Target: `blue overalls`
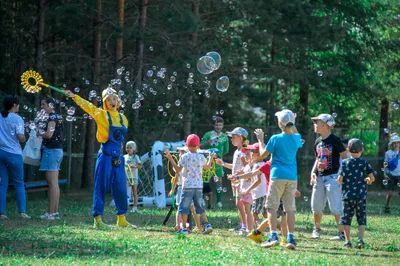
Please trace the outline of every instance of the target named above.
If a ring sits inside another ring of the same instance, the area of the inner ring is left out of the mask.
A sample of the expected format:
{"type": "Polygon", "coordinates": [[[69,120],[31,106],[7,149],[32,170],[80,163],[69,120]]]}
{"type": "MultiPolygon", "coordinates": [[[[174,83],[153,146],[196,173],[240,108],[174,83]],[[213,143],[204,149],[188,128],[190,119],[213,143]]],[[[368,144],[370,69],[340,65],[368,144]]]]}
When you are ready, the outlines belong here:
{"type": "Polygon", "coordinates": [[[112,194],[114,199],[118,214],[125,214],[127,211],[126,175],[124,167],[124,158],[122,154],[122,148],[127,129],[123,122],[122,115],[119,114],[122,127],[116,127],[112,125],[112,120],[109,112],[107,112],[109,124],[109,133],[107,142],[102,144],[98,153],[95,171],[95,180],[93,204],[93,209],[92,213],[94,217],[104,214],[104,203],[107,192],[112,188],[112,194]]]}

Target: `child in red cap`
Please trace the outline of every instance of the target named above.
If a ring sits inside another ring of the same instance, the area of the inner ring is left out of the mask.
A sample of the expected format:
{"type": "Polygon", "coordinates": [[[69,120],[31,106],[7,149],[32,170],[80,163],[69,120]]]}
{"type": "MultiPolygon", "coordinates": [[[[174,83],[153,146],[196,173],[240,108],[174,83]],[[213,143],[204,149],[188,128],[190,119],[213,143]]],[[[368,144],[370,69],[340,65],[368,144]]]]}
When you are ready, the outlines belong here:
{"type": "MultiPolygon", "coordinates": [[[[194,203],[196,214],[200,214],[202,220],[204,224],[204,229],[202,232],[209,235],[212,231],[212,226],[208,222],[202,202],[202,193],[203,187],[202,170],[203,168],[207,170],[211,167],[212,160],[215,156],[215,153],[211,153],[209,157],[208,162],[203,154],[197,153],[197,150],[200,145],[200,138],[194,134],[187,136],[186,145],[189,151],[180,158],[177,165],[168,151],[165,151],[165,156],[169,159],[178,175],[181,171],[182,182],[182,190],[181,199],[179,205],[179,212],[182,216],[182,223],[185,225],[187,221],[191,203],[194,203]]],[[[179,233],[184,234],[188,234],[188,231],[184,226],[179,233]]]]}

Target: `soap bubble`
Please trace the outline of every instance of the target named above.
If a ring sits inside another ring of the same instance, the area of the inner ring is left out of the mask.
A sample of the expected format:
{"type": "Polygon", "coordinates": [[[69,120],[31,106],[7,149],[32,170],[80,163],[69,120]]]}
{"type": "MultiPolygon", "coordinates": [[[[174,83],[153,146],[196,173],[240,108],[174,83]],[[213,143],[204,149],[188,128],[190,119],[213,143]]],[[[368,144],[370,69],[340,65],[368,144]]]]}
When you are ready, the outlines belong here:
{"type": "Polygon", "coordinates": [[[121,89],[118,93],[119,97],[123,97],[125,94],[126,93],[122,90],[121,89]]]}
{"type": "Polygon", "coordinates": [[[213,117],[212,115],[212,119],[214,122],[217,118],[217,116],[215,114],[213,117]]]}
{"type": "Polygon", "coordinates": [[[209,52],[205,55],[211,57],[213,59],[214,59],[215,64],[212,63],[214,62],[211,62],[211,63],[210,67],[211,65],[212,71],[218,70],[217,69],[220,67],[221,63],[221,57],[219,53],[217,52],[209,52]]]}
{"type": "Polygon", "coordinates": [[[29,108],[27,107],[29,106],[25,105],[24,104],[23,109],[27,110],[29,108]]]}
{"type": "Polygon", "coordinates": [[[361,115],[358,115],[357,118],[361,121],[363,118],[361,115]]]}
{"type": "Polygon", "coordinates": [[[183,119],[183,114],[179,114],[178,117],[178,118],[183,119]]]}
{"type": "Polygon", "coordinates": [[[176,78],[175,76],[171,76],[170,79],[171,82],[175,82],[176,78]]]}
{"type": "Polygon", "coordinates": [[[175,101],[175,105],[178,106],[180,106],[181,103],[179,99],[175,101]]]}
{"type": "Polygon", "coordinates": [[[304,201],[308,202],[306,201],[308,201],[308,197],[306,196],[304,196],[304,201]]]}
{"type": "Polygon", "coordinates": [[[165,107],[168,109],[169,107],[170,109],[171,104],[170,103],[166,103],[165,107]]]}
{"type": "Polygon", "coordinates": [[[337,117],[337,113],[332,113],[332,117],[335,118],[337,117]]]}
{"type": "Polygon", "coordinates": [[[28,108],[28,112],[32,112],[32,108],[28,108]]]}
{"type": "Polygon", "coordinates": [[[156,84],[157,84],[158,80],[157,82],[157,79],[153,79],[153,83],[156,84]]]}
{"type": "Polygon", "coordinates": [[[149,49],[151,51],[155,50],[154,49],[153,46],[150,46],[149,49]]]}
{"type": "Polygon", "coordinates": [[[191,68],[191,66],[188,62],[186,65],[187,68],[191,68]]]}
{"type": "Polygon", "coordinates": [[[383,164],[384,167],[387,167],[388,165],[387,161],[386,163],[385,161],[383,164]]]}
{"type": "Polygon", "coordinates": [[[66,119],[66,121],[71,122],[73,121],[73,117],[71,116],[67,116],[66,119]]]}
{"type": "Polygon", "coordinates": [[[89,97],[93,98],[97,96],[97,92],[95,90],[91,90],[89,94],[89,97]]]}
{"type": "Polygon", "coordinates": [[[86,85],[89,85],[90,83],[89,79],[88,81],[87,79],[85,82],[86,85]]]}
{"type": "Polygon", "coordinates": [[[83,118],[86,119],[88,118],[88,114],[84,113],[86,114],[83,114],[83,118]]]}
{"type": "Polygon", "coordinates": [[[60,105],[60,107],[63,107],[61,108],[65,107],[66,104],[63,102],[61,102],[60,105]]]}
{"type": "Polygon", "coordinates": [[[67,111],[67,114],[71,116],[75,114],[75,108],[74,107],[70,107],[67,111]]]}
{"type": "Polygon", "coordinates": [[[74,90],[75,93],[79,93],[80,92],[80,88],[78,87],[77,86],[74,90]]]}
{"type": "Polygon", "coordinates": [[[174,76],[177,76],[178,73],[175,71],[173,73],[174,76]]]}
{"type": "Polygon", "coordinates": [[[189,78],[193,78],[194,76],[194,74],[193,73],[189,73],[189,78]]]}
{"type": "Polygon", "coordinates": [[[388,128],[384,128],[384,132],[387,133],[389,132],[388,128]]]}
{"type": "Polygon", "coordinates": [[[371,72],[367,71],[366,74],[367,77],[371,76],[371,72]]]}
{"type": "Polygon", "coordinates": [[[227,187],[223,187],[222,191],[225,193],[227,192],[227,187]]]}
{"type": "Polygon", "coordinates": [[[190,77],[187,81],[191,86],[194,82],[195,81],[191,78],[190,77]]]}
{"type": "Polygon", "coordinates": [[[167,112],[164,111],[163,114],[163,116],[167,116],[167,112]]]}
{"type": "Polygon", "coordinates": [[[212,73],[216,68],[216,63],[214,59],[210,56],[202,56],[197,62],[197,69],[201,74],[205,74],[206,75],[212,73]]]}
{"type": "Polygon", "coordinates": [[[319,70],[317,73],[318,76],[321,77],[323,76],[323,71],[319,70]]]}
{"type": "Polygon", "coordinates": [[[162,106],[158,106],[158,111],[161,112],[163,111],[163,107],[162,106]]]}
{"type": "Polygon", "coordinates": [[[242,46],[244,47],[242,48],[247,48],[248,45],[247,42],[243,42],[242,46]]]}
{"type": "Polygon", "coordinates": [[[399,187],[400,189],[400,181],[398,184],[397,182],[397,187],[399,187]]]}
{"type": "Polygon", "coordinates": [[[148,69],[147,74],[148,77],[152,77],[153,75],[153,70],[149,70],[148,69]]]}
{"type": "Polygon", "coordinates": [[[222,115],[224,114],[224,110],[220,110],[219,112],[221,116],[222,115]]]}
{"type": "Polygon", "coordinates": [[[378,144],[374,141],[373,140],[373,145],[376,146],[378,144]]]}
{"type": "Polygon", "coordinates": [[[63,88],[66,88],[68,86],[65,84],[63,84],[63,88]]]}
{"type": "Polygon", "coordinates": [[[172,84],[168,84],[167,87],[168,90],[171,90],[172,88],[172,84]]]}
{"type": "Polygon", "coordinates": [[[287,106],[282,106],[282,110],[288,109],[287,108],[287,106]]]}
{"type": "Polygon", "coordinates": [[[135,109],[136,109],[140,108],[141,104],[140,101],[136,101],[133,105],[132,103],[132,108],[135,109]]]}
{"type": "Polygon", "coordinates": [[[388,182],[385,178],[383,181],[383,185],[386,186],[388,185],[388,182]]]}
{"type": "Polygon", "coordinates": [[[213,179],[215,183],[219,182],[219,180],[218,176],[214,176],[214,178],[213,179]]]}
{"type": "Polygon", "coordinates": [[[222,92],[226,92],[228,90],[229,86],[229,78],[227,76],[223,76],[219,78],[216,83],[216,87],[218,91],[222,92]]]}
{"type": "Polygon", "coordinates": [[[301,139],[301,143],[304,145],[305,144],[305,140],[303,139],[301,139]]]}
{"type": "Polygon", "coordinates": [[[30,130],[31,129],[35,129],[36,127],[35,123],[33,122],[32,121],[29,125],[30,130]]]}
{"type": "Polygon", "coordinates": [[[120,67],[118,70],[117,68],[117,75],[122,75],[123,71],[120,67]]]}

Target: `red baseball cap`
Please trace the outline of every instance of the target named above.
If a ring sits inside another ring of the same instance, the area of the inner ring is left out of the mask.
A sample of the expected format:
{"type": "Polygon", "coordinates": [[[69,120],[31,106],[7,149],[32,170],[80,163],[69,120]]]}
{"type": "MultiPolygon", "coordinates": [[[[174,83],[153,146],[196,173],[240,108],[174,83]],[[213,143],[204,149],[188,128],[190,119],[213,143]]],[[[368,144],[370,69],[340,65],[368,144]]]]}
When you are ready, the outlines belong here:
{"type": "Polygon", "coordinates": [[[255,150],[259,151],[259,149],[260,147],[258,142],[251,145],[246,146],[248,147],[243,147],[242,151],[245,152],[247,150],[255,150]]]}
{"type": "Polygon", "coordinates": [[[200,139],[196,134],[192,134],[188,136],[186,142],[186,146],[189,147],[196,147],[200,146],[200,139]]]}

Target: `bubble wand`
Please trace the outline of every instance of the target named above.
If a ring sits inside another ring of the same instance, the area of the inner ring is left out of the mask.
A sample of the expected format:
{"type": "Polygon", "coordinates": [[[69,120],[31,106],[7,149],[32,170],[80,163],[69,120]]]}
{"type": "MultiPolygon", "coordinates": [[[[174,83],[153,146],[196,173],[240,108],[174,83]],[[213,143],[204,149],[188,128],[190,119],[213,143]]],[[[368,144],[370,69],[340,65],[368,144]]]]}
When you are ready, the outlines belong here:
{"type": "Polygon", "coordinates": [[[62,90],[53,86],[44,83],[42,76],[37,72],[32,70],[27,70],[22,74],[21,79],[21,84],[26,91],[30,93],[36,93],[42,90],[41,86],[48,88],[63,94],[63,95],[67,94],[62,90]]]}

